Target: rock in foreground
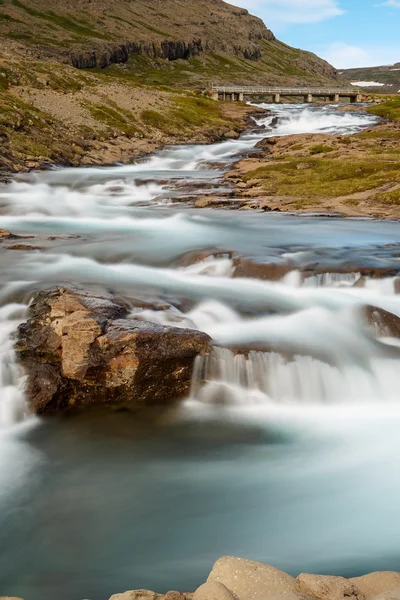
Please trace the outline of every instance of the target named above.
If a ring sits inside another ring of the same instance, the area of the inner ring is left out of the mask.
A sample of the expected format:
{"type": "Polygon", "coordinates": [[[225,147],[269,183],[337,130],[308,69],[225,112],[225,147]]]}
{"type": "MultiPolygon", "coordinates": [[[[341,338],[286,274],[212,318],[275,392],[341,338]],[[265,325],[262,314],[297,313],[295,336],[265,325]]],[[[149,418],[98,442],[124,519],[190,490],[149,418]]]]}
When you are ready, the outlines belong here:
{"type": "Polygon", "coordinates": [[[19,327],[16,351],[27,375],[27,394],[34,412],[43,413],[67,409],[71,407],[98,404],[130,404],[137,406],[168,404],[186,395],[190,388],[193,363],[197,355],[209,352],[209,337],[201,332],[162,326],[129,318],[130,307],[127,303],[110,295],[88,293],[72,288],[58,287],[38,293],[29,310],[29,320],[19,327]]]}
{"type": "Polygon", "coordinates": [[[206,583],[200,586],[194,593],[169,592],[165,595],[143,590],[130,591],[112,596],[109,600],[255,600],[259,599],[292,600],[400,600],[400,573],[394,572],[377,572],[351,579],[341,577],[305,574],[299,575],[296,580],[290,575],[272,566],[260,562],[233,557],[222,557],[215,564],[206,583]]]}
{"type": "Polygon", "coordinates": [[[273,567],[259,562],[233,557],[223,557],[216,562],[208,578],[207,582],[218,582],[223,584],[239,600],[266,600],[270,597],[275,597],[296,592],[295,579],[288,574],[273,567]]]}

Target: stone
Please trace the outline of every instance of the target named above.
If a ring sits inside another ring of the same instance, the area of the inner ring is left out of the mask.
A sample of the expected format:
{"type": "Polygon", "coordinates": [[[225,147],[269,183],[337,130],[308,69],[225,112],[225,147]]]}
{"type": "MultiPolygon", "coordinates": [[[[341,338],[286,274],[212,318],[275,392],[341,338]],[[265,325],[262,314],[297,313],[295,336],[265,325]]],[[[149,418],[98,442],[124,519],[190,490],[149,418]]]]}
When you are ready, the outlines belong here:
{"type": "Polygon", "coordinates": [[[3,229],[0,228],[0,238],[5,238],[12,237],[12,233],[7,230],[3,229]]]}
{"type": "Polygon", "coordinates": [[[154,592],[147,590],[135,590],[133,591],[128,591],[124,593],[119,593],[112,596],[109,600],[160,600],[163,596],[154,592]]]}
{"type": "Polygon", "coordinates": [[[166,593],[163,600],[186,600],[186,595],[180,592],[176,591],[170,591],[166,593]]]}
{"type": "Polygon", "coordinates": [[[233,557],[223,557],[216,562],[208,578],[207,583],[212,582],[218,582],[224,584],[237,600],[265,600],[278,596],[296,593],[295,579],[288,574],[272,566],[262,563],[245,559],[233,557]]]}
{"type": "Polygon", "coordinates": [[[364,596],[358,587],[351,581],[342,577],[329,576],[306,574],[303,573],[296,578],[296,587],[299,592],[316,600],[342,600],[345,598],[349,600],[365,600],[364,596]]]}
{"type": "Polygon", "coordinates": [[[241,257],[234,260],[234,265],[235,269],[233,275],[234,278],[251,278],[275,281],[279,281],[288,273],[293,270],[293,267],[282,262],[277,263],[263,262],[258,262],[249,258],[243,258],[241,257]]]}
{"type": "Polygon", "coordinates": [[[209,581],[198,588],[195,592],[193,596],[193,600],[234,600],[234,596],[225,585],[217,581],[209,581]]]}
{"type": "Polygon", "coordinates": [[[375,334],[380,337],[393,337],[400,338],[400,319],[397,315],[380,308],[372,306],[368,306],[364,308],[364,313],[368,324],[372,326],[375,334]]]}
{"type": "Polygon", "coordinates": [[[399,591],[400,587],[400,572],[384,571],[382,572],[374,572],[360,577],[352,578],[351,580],[362,592],[366,598],[370,598],[374,596],[395,590],[399,591]]]}
{"type": "Polygon", "coordinates": [[[209,352],[210,339],[206,334],[197,331],[163,326],[130,317],[131,306],[124,301],[111,295],[86,292],[75,288],[56,287],[39,293],[29,307],[29,320],[19,327],[16,353],[27,376],[27,395],[34,413],[44,413],[97,404],[122,406],[126,404],[136,407],[152,405],[168,405],[187,395],[190,389],[194,358],[209,352]]]}
{"type": "Polygon", "coordinates": [[[383,592],[375,596],[371,596],[371,600],[400,600],[400,586],[399,588],[389,591],[383,592]]]}

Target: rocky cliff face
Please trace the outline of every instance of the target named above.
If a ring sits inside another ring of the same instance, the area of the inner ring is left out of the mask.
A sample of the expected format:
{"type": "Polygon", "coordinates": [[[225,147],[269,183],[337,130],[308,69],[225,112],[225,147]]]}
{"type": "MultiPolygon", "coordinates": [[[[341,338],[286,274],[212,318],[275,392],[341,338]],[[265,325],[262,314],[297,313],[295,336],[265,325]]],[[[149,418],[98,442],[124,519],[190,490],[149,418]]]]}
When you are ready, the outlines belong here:
{"type": "Polygon", "coordinates": [[[25,52],[36,58],[48,58],[72,65],[80,69],[105,68],[115,64],[124,64],[133,56],[142,56],[152,60],[176,61],[180,59],[188,61],[200,57],[214,63],[200,65],[199,69],[204,76],[220,79],[227,75],[231,79],[237,76],[243,81],[254,82],[258,77],[265,82],[266,74],[305,78],[334,79],[338,76],[334,68],[314,55],[293,49],[280,43],[260,19],[249,14],[247,10],[232,6],[221,0],[188,0],[184,2],[177,0],[65,0],[2,0],[0,8],[0,34],[6,46],[12,42],[24,47],[25,52]],[[259,74],[250,64],[255,62],[259,66],[259,74]]]}
{"type": "Polygon", "coordinates": [[[194,40],[190,42],[174,41],[165,41],[158,43],[143,43],[127,42],[116,45],[110,44],[95,44],[91,46],[81,48],[78,52],[70,54],[69,58],[73,66],[80,69],[97,68],[105,68],[113,64],[127,63],[130,55],[136,54],[152,58],[159,58],[171,61],[180,59],[187,60],[199,55],[203,49],[203,45],[201,40],[194,40]]]}

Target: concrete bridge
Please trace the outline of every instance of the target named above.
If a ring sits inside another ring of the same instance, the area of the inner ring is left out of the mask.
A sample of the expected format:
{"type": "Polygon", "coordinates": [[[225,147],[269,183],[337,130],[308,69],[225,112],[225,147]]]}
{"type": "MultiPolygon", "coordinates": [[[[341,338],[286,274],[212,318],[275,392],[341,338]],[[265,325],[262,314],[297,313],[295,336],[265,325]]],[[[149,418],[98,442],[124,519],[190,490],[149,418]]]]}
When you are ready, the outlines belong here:
{"type": "Polygon", "coordinates": [[[330,88],[281,87],[259,86],[216,86],[212,85],[212,96],[215,100],[244,101],[252,97],[271,96],[274,103],[280,103],[282,97],[303,97],[305,103],[312,103],[314,98],[323,98],[332,103],[339,103],[340,98],[348,98],[351,103],[361,102],[361,91],[355,88],[348,89],[330,88]]]}

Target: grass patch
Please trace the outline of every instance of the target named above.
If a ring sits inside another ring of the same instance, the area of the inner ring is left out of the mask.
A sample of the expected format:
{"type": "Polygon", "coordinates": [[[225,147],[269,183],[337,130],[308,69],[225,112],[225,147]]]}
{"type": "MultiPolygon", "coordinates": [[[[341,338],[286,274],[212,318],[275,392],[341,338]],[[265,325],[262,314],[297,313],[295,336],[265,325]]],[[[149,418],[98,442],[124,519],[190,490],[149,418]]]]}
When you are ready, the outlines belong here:
{"type": "Polygon", "coordinates": [[[379,194],[373,199],[375,200],[383,204],[384,204],[392,206],[399,206],[400,204],[400,189],[398,189],[393,191],[384,193],[383,194],[379,194]]]}
{"type": "Polygon", "coordinates": [[[247,173],[243,179],[246,183],[254,181],[255,185],[260,184],[266,192],[286,196],[316,198],[326,198],[342,196],[372,189],[389,182],[400,182],[400,172],[396,161],[373,158],[369,159],[354,159],[350,161],[341,159],[316,159],[309,159],[309,169],[298,169],[299,161],[292,159],[270,164],[247,173]]]}
{"type": "Polygon", "coordinates": [[[148,126],[154,128],[164,130],[169,128],[170,122],[168,118],[160,113],[154,110],[144,110],[141,114],[142,121],[148,126]]]}
{"type": "Polygon", "coordinates": [[[400,121],[400,96],[396,96],[391,98],[390,100],[381,104],[368,108],[368,112],[377,116],[395,121],[400,121]]]}
{"type": "Polygon", "coordinates": [[[24,11],[31,16],[44,20],[57,26],[72,32],[80,36],[90,37],[94,37],[102,39],[110,39],[110,36],[101,33],[91,27],[90,24],[83,24],[83,21],[64,15],[58,15],[51,11],[47,12],[41,12],[26,5],[19,0],[11,0],[12,4],[24,11]]]}
{"type": "Polygon", "coordinates": [[[88,109],[92,117],[96,120],[102,123],[111,129],[116,129],[130,137],[139,132],[138,128],[133,124],[135,120],[132,114],[127,111],[123,111],[116,106],[118,108],[111,108],[110,106],[99,104],[93,105],[82,105],[88,109]]]}
{"type": "Polygon", "coordinates": [[[333,151],[336,149],[333,147],[322,144],[318,144],[310,147],[310,154],[313,155],[328,153],[333,151]]]}

